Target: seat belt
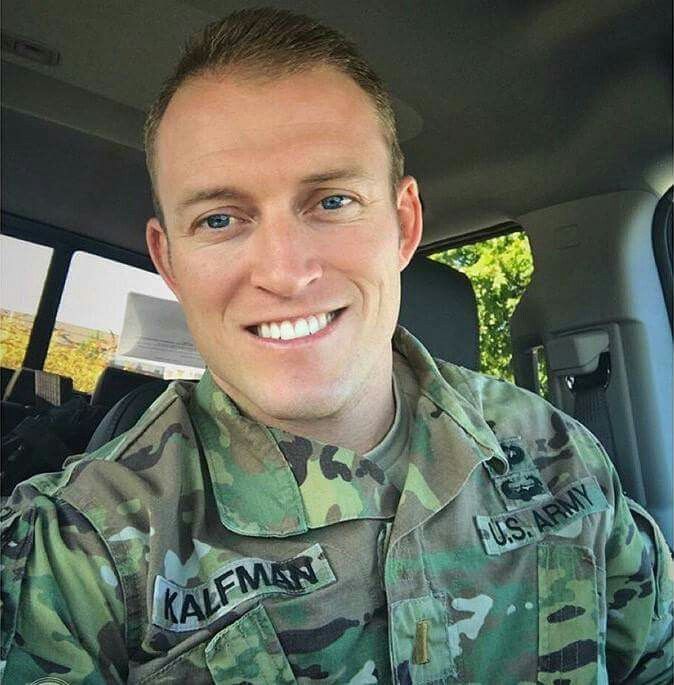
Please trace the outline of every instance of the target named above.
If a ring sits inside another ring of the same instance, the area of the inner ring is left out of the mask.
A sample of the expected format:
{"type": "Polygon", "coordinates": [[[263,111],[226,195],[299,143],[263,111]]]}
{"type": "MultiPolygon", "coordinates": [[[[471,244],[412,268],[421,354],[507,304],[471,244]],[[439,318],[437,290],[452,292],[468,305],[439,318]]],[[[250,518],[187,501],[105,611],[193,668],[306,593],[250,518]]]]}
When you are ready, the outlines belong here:
{"type": "Polygon", "coordinates": [[[65,395],[69,394],[68,389],[62,387],[64,379],[59,375],[35,369],[34,374],[35,402],[36,407],[43,408],[50,406],[60,406],[65,395]]]}
{"type": "Polygon", "coordinates": [[[545,346],[550,371],[559,377],[563,377],[574,398],[573,416],[590,430],[601,443],[611,459],[615,463],[615,445],[606,392],[610,382],[610,358],[608,332],[601,330],[594,330],[565,335],[549,340],[545,346]]]}
{"type": "Polygon", "coordinates": [[[2,400],[26,406],[31,406],[40,411],[53,406],[59,406],[72,397],[73,385],[71,378],[48,372],[21,367],[15,371],[7,386],[2,400]]]}
{"type": "Polygon", "coordinates": [[[606,351],[601,353],[597,368],[594,372],[581,375],[566,376],[567,385],[574,398],[573,416],[593,433],[602,444],[610,458],[615,464],[615,445],[606,392],[610,382],[610,353],[606,351]]]}

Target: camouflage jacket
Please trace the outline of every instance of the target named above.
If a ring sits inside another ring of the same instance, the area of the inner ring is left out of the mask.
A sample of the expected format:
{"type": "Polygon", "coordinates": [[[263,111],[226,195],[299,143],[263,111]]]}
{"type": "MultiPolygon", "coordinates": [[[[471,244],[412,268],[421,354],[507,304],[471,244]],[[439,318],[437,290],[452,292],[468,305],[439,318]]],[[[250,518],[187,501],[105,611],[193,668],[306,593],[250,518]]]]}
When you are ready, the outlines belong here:
{"type": "Polygon", "coordinates": [[[2,651],[6,683],[29,683],[48,675],[51,682],[216,683],[542,683],[671,682],[672,588],[671,560],[661,534],[646,513],[626,499],[606,454],[587,430],[538,397],[509,384],[434,360],[413,337],[400,328],[395,335],[396,379],[415,406],[404,488],[399,493],[382,468],[348,450],[273,431],[244,417],[206,374],[197,386],[173,383],[132,430],[90,455],[74,459],[61,473],[36,476],[18,487],[4,511],[2,651]]]}

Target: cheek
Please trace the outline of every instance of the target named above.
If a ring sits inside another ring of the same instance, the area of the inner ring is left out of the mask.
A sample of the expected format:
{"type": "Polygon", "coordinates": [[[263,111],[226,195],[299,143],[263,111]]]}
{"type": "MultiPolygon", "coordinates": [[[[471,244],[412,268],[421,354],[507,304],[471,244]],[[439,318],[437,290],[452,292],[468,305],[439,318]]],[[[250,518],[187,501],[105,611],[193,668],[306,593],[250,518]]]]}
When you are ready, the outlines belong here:
{"type": "Polygon", "coordinates": [[[205,250],[198,253],[182,256],[174,267],[174,271],[179,285],[182,304],[185,309],[198,309],[196,315],[202,315],[215,305],[224,305],[229,299],[234,288],[235,275],[225,260],[209,254],[205,250]]]}
{"type": "Polygon", "coordinates": [[[345,232],[332,246],[332,250],[334,262],[341,264],[345,270],[352,269],[354,273],[367,277],[374,281],[389,280],[390,274],[398,272],[399,256],[399,240],[398,231],[388,220],[361,226],[352,231],[345,232]]]}
{"type": "Polygon", "coordinates": [[[362,314],[365,319],[376,326],[377,335],[391,335],[398,315],[400,292],[400,279],[398,245],[398,233],[393,229],[385,229],[381,228],[377,231],[371,229],[358,236],[356,240],[343,244],[338,256],[341,261],[341,270],[359,291],[363,309],[362,314]]]}
{"type": "Polygon", "coordinates": [[[399,278],[399,261],[397,249],[397,241],[385,240],[372,240],[368,243],[361,244],[356,264],[356,268],[358,275],[366,280],[373,286],[387,291],[391,289],[399,278]]]}

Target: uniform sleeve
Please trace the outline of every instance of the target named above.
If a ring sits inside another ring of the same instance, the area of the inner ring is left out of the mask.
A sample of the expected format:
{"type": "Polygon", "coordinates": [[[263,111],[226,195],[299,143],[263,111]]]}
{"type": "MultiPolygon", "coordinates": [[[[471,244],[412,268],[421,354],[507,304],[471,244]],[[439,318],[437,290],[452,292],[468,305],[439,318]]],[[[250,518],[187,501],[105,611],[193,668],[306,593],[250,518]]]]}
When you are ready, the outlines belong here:
{"type": "Polygon", "coordinates": [[[84,516],[68,504],[40,495],[21,511],[10,512],[2,532],[2,659],[4,670],[3,683],[30,683],[47,675],[68,683],[118,683],[126,680],[128,659],[124,630],[124,605],[121,585],[110,554],[95,530],[84,516]]]}
{"type": "Polygon", "coordinates": [[[622,494],[617,476],[612,468],[615,497],[615,515],[613,527],[606,546],[607,606],[607,665],[611,682],[650,683],[672,683],[672,558],[668,547],[657,525],[644,509],[622,494]]]}

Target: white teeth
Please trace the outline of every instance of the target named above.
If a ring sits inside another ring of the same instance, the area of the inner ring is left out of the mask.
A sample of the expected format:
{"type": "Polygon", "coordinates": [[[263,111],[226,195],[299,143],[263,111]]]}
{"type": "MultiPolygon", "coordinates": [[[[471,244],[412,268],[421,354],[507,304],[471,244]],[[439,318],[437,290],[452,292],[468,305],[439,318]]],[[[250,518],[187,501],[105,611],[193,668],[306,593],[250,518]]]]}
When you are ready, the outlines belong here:
{"type": "Polygon", "coordinates": [[[280,325],[280,335],[282,340],[289,340],[294,338],[295,336],[293,325],[288,321],[283,321],[280,325]]]}
{"type": "Polygon", "coordinates": [[[295,322],[294,333],[294,337],[303,337],[309,335],[310,331],[308,323],[305,319],[300,319],[295,322]]]}
{"type": "Polygon", "coordinates": [[[289,320],[285,320],[279,323],[273,322],[263,323],[256,326],[256,332],[259,337],[276,339],[289,340],[305,337],[315,334],[324,328],[334,319],[335,315],[333,312],[329,312],[298,319],[293,324],[289,320]]]}

